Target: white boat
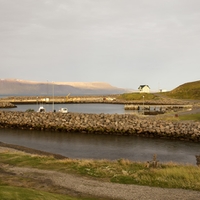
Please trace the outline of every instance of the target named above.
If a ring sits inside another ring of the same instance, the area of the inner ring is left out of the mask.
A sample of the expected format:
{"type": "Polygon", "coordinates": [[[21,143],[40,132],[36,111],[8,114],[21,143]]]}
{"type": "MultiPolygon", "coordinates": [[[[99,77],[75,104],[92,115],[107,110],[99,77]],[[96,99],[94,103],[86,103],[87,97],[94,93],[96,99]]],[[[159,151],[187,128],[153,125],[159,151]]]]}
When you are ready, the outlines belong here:
{"type": "Polygon", "coordinates": [[[68,111],[68,109],[66,108],[60,108],[58,112],[65,113],[69,112],[68,111]]]}
{"type": "Polygon", "coordinates": [[[40,106],[37,112],[46,112],[45,108],[42,106],[40,106]]]}

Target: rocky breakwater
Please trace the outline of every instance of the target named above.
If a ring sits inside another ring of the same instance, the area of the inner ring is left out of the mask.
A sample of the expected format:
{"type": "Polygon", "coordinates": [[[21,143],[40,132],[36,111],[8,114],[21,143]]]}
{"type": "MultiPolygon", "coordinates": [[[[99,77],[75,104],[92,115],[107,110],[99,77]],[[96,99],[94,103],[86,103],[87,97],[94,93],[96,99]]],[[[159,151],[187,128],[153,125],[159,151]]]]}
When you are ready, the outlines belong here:
{"type": "Polygon", "coordinates": [[[9,102],[0,102],[0,108],[12,108],[17,107],[17,106],[9,102]]]}
{"type": "Polygon", "coordinates": [[[156,120],[152,118],[144,118],[129,114],[91,114],[69,113],[65,114],[61,113],[52,113],[20,112],[0,111],[0,128],[16,128],[27,129],[59,131],[70,132],[81,132],[99,134],[127,135],[135,135],[145,137],[169,138],[172,139],[187,140],[200,142],[200,122],[173,122],[156,120]]]}

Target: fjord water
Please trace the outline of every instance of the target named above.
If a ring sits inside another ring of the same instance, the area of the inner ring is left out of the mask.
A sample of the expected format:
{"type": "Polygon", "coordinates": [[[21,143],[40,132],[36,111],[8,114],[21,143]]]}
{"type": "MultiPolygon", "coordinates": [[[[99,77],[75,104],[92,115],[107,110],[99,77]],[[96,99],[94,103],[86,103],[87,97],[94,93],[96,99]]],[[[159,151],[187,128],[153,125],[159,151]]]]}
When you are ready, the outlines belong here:
{"type": "Polygon", "coordinates": [[[14,144],[49,152],[63,155],[72,158],[81,158],[104,159],[108,159],[112,160],[119,159],[123,158],[135,161],[148,161],[152,160],[154,154],[157,154],[157,157],[160,162],[169,162],[171,161],[186,164],[188,163],[196,165],[196,160],[195,155],[200,154],[200,144],[196,143],[180,141],[157,139],[147,138],[143,138],[131,136],[122,136],[100,135],[89,134],[79,133],[64,133],[60,132],[40,131],[21,130],[5,129],[0,129],[0,141],[5,143],[14,144]]]}
{"type": "MultiPolygon", "coordinates": [[[[148,161],[152,160],[153,155],[157,153],[157,157],[160,162],[169,162],[171,161],[179,163],[183,163],[196,164],[196,160],[195,155],[200,155],[200,144],[198,143],[181,141],[158,139],[134,137],[135,136],[121,136],[99,135],[79,133],[65,133],[45,131],[15,130],[9,129],[0,129],[0,141],[6,143],[15,144],[49,152],[60,154],[72,158],[83,158],[106,159],[113,160],[123,158],[135,161],[148,161]]],[[[123,105],[111,104],[54,104],[56,110],[62,107],[68,107],[69,112],[90,113],[116,113],[121,114],[126,113],[123,105]]],[[[25,111],[28,109],[38,110],[38,105],[18,105],[18,107],[10,110],[21,111],[25,111]]],[[[47,111],[52,111],[52,105],[44,105],[47,111]]]]}
{"type": "Polygon", "coordinates": [[[55,104],[54,105],[50,104],[20,104],[15,108],[10,108],[0,109],[0,110],[15,111],[25,111],[29,109],[33,109],[33,110],[37,111],[40,106],[42,106],[47,110],[45,111],[50,112],[54,110],[54,108],[57,112],[60,108],[66,107],[67,108],[69,112],[84,113],[107,113],[112,114],[116,113],[121,114],[134,112],[136,111],[128,111],[124,110],[124,105],[122,104],[105,104],[95,103],[87,104],[89,103],[82,104],[78,104],[55,104]]]}

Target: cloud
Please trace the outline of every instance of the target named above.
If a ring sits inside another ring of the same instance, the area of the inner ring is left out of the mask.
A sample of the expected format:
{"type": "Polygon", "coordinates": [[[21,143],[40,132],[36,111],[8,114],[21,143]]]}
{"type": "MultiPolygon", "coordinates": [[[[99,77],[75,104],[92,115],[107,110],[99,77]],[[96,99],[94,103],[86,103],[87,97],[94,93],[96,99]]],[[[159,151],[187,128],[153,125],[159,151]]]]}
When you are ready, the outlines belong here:
{"type": "Polygon", "coordinates": [[[186,80],[190,80],[198,78],[196,73],[199,69],[199,57],[198,53],[200,38],[199,40],[200,30],[200,1],[196,0],[167,0],[163,1],[155,0],[150,1],[144,0],[139,1],[133,0],[56,0],[42,0],[38,1],[32,0],[0,0],[0,39],[1,45],[0,49],[1,67],[0,71],[3,78],[8,78],[6,74],[12,75],[12,71],[18,68],[15,78],[35,80],[49,79],[61,81],[65,81],[66,75],[63,71],[67,71],[67,78],[70,81],[105,81],[117,86],[130,88],[129,83],[135,88],[139,85],[144,83],[156,88],[159,81],[162,80],[167,87],[171,89],[186,80]],[[181,76],[176,77],[173,73],[178,73],[182,71],[181,76]],[[41,77],[38,77],[37,69],[41,71],[41,77]]]}

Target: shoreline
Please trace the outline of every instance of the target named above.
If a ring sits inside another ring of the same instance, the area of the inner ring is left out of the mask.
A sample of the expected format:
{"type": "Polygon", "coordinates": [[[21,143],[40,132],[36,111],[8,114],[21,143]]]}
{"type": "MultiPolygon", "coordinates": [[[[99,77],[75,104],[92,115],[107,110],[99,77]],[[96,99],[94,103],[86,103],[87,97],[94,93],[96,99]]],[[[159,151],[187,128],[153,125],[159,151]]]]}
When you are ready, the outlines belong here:
{"type": "Polygon", "coordinates": [[[118,99],[117,96],[119,95],[109,95],[103,96],[105,95],[102,95],[98,96],[53,96],[55,97],[49,96],[14,96],[10,97],[0,98],[0,103],[7,102],[9,102],[15,104],[35,104],[39,103],[48,104],[56,103],[54,104],[67,103],[65,104],[72,103],[100,103],[105,104],[103,103],[112,104],[126,104],[143,105],[143,103],[146,105],[183,105],[194,104],[196,103],[192,100],[178,99],[174,99],[166,98],[166,97],[155,100],[151,99],[152,100],[128,100],[118,99]]]}
{"type": "Polygon", "coordinates": [[[68,159],[68,157],[58,154],[56,154],[48,152],[35,149],[26,147],[24,146],[16,145],[12,144],[4,143],[0,141],[0,148],[2,148],[6,149],[6,148],[10,149],[14,149],[14,150],[30,154],[34,155],[33,154],[44,156],[50,156],[60,160],[61,159],[68,159]]]}
{"type": "MultiPolygon", "coordinates": [[[[36,167],[32,167],[18,166],[0,163],[1,176],[5,183],[7,180],[10,185],[17,187],[28,188],[37,190],[41,190],[53,193],[67,195],[79,198],[80,197],[90,197],[96,199],[125,199],[129,200],[138,199],[162,199],[166,200],[170,198],[172,200],[176,200],[178,199],[183,200],[190,199],[197,200],[200,196],[200,192],[193,190],[189,189],[167,188],[155,187],[149,186],[145,186],[133,184],[112,183],[112,182],[99,179],[93,177],[77,175],[73,173],[66,173],[60,172],[55,169],[40,169],[36,167]]],[[[5,144],[0,143],[0,153],[2,149],[6,153],[11,152],[15,153],[15,149],[13,145],[5,144]],[[6,146],[1,148],[1,145],[6,146]]],[[[18,149],[17,151],[25,152],[23,147],[22,151],[18,149]]],[[[34,151],[33,155],[36,153],[34,151]]]]}
{"type": "Polygon", "coordinates": [[[131,136],[136,136],[156,138],[172,139],[190,141],[196,142],[200,142],[200,122],[186,122],[174,121],[176,122],[160,120],[153,117],[141,117],[136,115],[126,114],[96,114],[74,113],[48,113],[26,112],[0,111],[0,128],[9,128],[24,129],[46,131],[44,130],[59,132],[80,132],[94,134],[116,135],[131,136]]]}

